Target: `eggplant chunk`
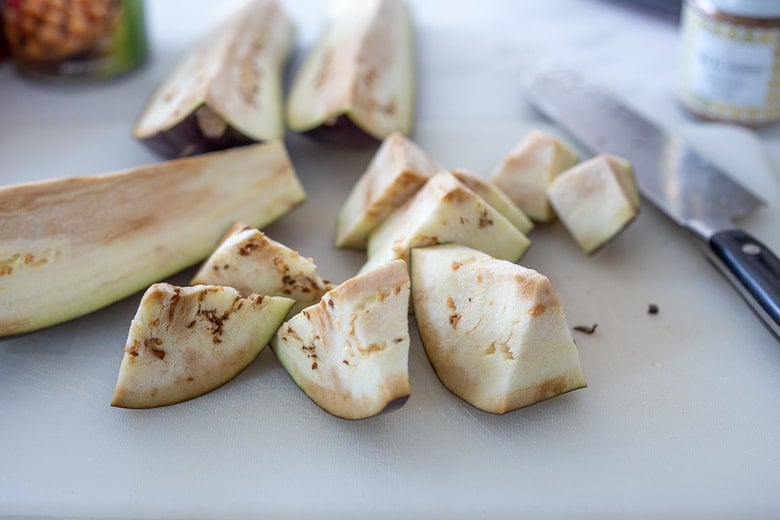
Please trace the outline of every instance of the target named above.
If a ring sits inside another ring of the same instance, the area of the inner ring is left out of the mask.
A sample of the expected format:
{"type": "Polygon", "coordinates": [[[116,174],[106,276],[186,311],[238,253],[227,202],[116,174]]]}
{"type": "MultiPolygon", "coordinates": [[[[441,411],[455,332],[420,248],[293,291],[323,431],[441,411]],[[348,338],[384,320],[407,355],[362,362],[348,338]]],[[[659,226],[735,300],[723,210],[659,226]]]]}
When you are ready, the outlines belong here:
{"type": "Polygon", "coordinates": [[[483,251],[493,256],[514,262],[519,260],[531,244],[528,238],[497,210],[448,171],[442,171],[431,178],[409,199],[379,224],[368,237],[367,250],[368,259],[359,272],[369,271],[384,263],[397,259],[408,261],[410,252],[414,248],[435,244],[458,243],[483,251]]]}
{"type": "Polygon", "coordinates": [[[308,306],[317,303],[325,292],[333,288],[333,284],[321,278],[312,259],[304,256],[283,244],[268,237],[261,231],[242,222],[236,222],[212,254],[203,264],[190,282],[193,285],[203,284],[234,287],[243,296],[254,294],[288,297],[296,301],[289,312],[290,317],[308,306]]]}
{"type": "Polygon", "coordinates": [[[0,188],[0,337],[36,330],[86,314],[130,295],[205,258],[234,221],[241,220],[257,227],[266,225],[303,201],[305,195],[282,142],[276,141],[160,163],[106,175],[55,179],[0,188]]]}
{"type": "Polygon", "coordinates": [[[193,287],[179,287],[162,282],[147,288],[131,323],[111,405],[126,408],[149,408],[173,404],[202,395],[226,383],[247,367],[262,351],[276,332],[294,302],[291,298],[253,294],[242,297],[234,287],[200,285],[193,287]]]}
{"type": "Polygon", "coordinates": [[[341,208],[338,215],[335,243],[337,247],[365,248],[370,234],[380,223],[412,196],[432,177],[436,174],[439,168],[421,148],[410,140],[397,133],[392,133],[378,148],[365,171],[355,184],[341,208]]]}
{"type": "Polygon", "coordinates": [[[284,133],[282,82],[283,70],[292,48],[294,27],[275,0],[252,0],[249,4],[209,35],[181,60],[152,96],[136,123],[133,131],[134,137],[164,157],[181,157],[253,143],[282,138],[284,133]]]}
{"type": "Polygon", "coordinates": [[[287,121],[290,129],[322,140],[356,148],[375,145],[395,131],[408,136],[413,127],[415,88],[413,34],[410,14],[403,0],[350,0],[332,2],[329,20],[323,35],[307,57],[293,81],[287,104],[287,121]]]}
{"type": "Polygon", "coordinates": [[[558,217],[585,253],[591,254],[617,236],[637,217],[640,210],[641,200],[634,176],[632,164],[623,158],[608,154],[600,154],[569,169],[556,176],[548,188],[547,196],[558,217]]]}
{"type": "Polygon", "coordinates": [[[406,402],[410,394],[408,359],[410,343],[408,314],[410,297],[410,281],[406,264],[398,260],[378,267],[371,271],[351,278],[324,294],[319,302],[306,308],[282,324],[271,342],[271,348],[279,361],[297,385],[321,408],[337,417],[352,420],[364,419],[388,411],[397,409],[406,402]]]}
{"type": "Polygon", "coordinates": [[[424,350],[438,378],[451,392],[478,409],[495,414],[503,414],[587,386],[581,367],[578,353],[555,288],[549,278],[535,271],[458,244],[448,244],[412,249],[410,262],[413,307],[424,350]]]}

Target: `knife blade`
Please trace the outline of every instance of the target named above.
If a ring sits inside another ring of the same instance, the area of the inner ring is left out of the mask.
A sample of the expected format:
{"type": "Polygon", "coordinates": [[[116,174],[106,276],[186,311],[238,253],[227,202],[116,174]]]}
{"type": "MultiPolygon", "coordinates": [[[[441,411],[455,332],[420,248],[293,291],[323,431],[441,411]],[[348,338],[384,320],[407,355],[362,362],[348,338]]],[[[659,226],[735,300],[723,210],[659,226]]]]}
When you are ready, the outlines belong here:
{"type": "Polygon", "coordinates": [[[667,132],[628,107],[613,94],[573,71],[554,70],[536,73],[527,83],[527,97],[538,109],[590,152],[615,154],[631,161],[641,194],[678,224],[692,233],[703,246],[708,258],[737,289],[774,335],[780,340],[780,260],[769,248],[733,223],[765,204],[762,200],[744,188],[690,147],[681,138],[667,132]]]}

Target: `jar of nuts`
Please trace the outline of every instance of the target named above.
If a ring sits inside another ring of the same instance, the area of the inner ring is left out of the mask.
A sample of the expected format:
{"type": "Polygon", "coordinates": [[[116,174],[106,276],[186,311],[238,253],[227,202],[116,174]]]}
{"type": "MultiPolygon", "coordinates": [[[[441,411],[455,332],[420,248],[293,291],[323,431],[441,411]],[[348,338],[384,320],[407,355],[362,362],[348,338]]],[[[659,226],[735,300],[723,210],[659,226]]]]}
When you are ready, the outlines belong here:
{"type": "Polygon", "coordinates": [[[144,61],[148,51],[143,0],[3,0],[2,21],[12,59],[20,71],[39,78],[89,80],[111,78],[133,69],[144,61]]]}
{"type": "Polygon", "coordinates": [[[0,0],[0,62],[4,61],[8,56],[8,50],[5,36],[4,31],[4,26],[2,22],[3,0],[0,0]]]}

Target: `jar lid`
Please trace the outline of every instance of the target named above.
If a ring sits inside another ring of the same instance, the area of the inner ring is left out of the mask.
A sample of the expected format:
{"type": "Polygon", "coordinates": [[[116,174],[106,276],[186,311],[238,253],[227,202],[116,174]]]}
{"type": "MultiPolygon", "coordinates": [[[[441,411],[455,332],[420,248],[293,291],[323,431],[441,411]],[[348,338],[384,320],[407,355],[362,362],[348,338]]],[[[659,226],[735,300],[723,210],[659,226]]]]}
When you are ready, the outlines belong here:
{"type": "Polygon", "coordinates": [[[711,4],[728,15],[759,18],[765,19],[780,18],[780,0],[710,0],[711,4]]]}

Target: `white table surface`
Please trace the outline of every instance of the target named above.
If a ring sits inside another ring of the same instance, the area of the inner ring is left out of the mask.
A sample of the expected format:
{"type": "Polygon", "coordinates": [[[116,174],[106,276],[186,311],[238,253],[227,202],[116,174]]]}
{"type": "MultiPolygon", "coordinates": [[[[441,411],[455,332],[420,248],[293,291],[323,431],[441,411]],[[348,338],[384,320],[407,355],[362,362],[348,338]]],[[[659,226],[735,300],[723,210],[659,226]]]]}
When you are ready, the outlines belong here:
{"type": "MultiPolygon", "coordinates": [[[[580,70],[629,99],[636,107],[673,129],[693,122],[678,106],[673,95],[679,39],[676,19],[622,3],[603,0],[411,0],[418,38],[418,119],[422,125],[474,128],[544,124],[520,94],[524,73],[542,64],[556,62],[580,70]]],[[[710,504],[700,488],[687,503],[685,487],[669,490],[634,464],[654,450],[662,457],[685,452],[685,445],[696,446],[695,437],[667,452],[661,446],[636,446],[637,460],[628,455],[625,462],[631,471],[622,476],[592,467],[572,467],[558,460],[540,471],[532,497],[504,482],[490,482],[490,461],[475,465],[473,470],[484,478],[484,488],[476,488],[462,475],[454,475],[451,486],[446,482],[427,482],[419,487],[438,501],[434,503],[404,487],[398,466],[382,467],[381,458],[365,445],[356,447],[368,466],[374,465],[380,482],[392,482],[394,487],[382,490],[364,488],[350,479],[342,501],[326,502],[325,515],[345,517],[351,501],[360,506],[352,511],[357,517],[396,516],[405,511],[450,517],[518,517],[525,511],[529,518],[588,517],[600,518],[651,517],[732,517],[742,510],[772,517],[780,517],[780,499],[769,491],[777,487],[768,482],[749,482],[756,476],[780,478],[780,474],[759,464],[761,471],[740,473],[737,489],[755,491],[717,496],[717,489],[727,490],[728,477],[721,475],[710,504]],[[616,486],[621,478],[633,481],[633,489],[647,485],[648,492],[622,496],[616,486]],[[616,488],[599,490],[593,479],[616,488]],[[575,489],[579,479],[588,493],[575,489]],[[446,497],[451,495],[455,508],[446,505],[446,497]],[[386,495],[398,492],[398,504],[386,495]],[[516,491],[518,510],[511,508],[516,491]],[[468,507],[459,508],[469,494],[468,507]],[[565,484],[557,488],[555,478],[565,484]]],[[[57,134],[71,125],[74,129],[127,122],[128,129],[151,92],[178,56],[238,3],[232,0],[223,2],[155,0],[147,2],[153,51],[149,64],[129,76],[101,84],[74,86],[41,84],[19,77],[7,62],[0,66],[0,140],[19,129],[41,128],[42,150],[48,149],[45,140],[62,139],[75,141],[78,136],[57,134]]],[[[11,494],[25,487],[0,469],[0,514],[173,517],[213,516],[218,507],[192,512],[181,501],[187,501],[187,483],[155,482],[155,475],[142,476],[149,484],[136,486],[118,509],[109,511],[98,496],[92,509],[64,482],[56,490],[26,490],[41,497],[40,507],[26,506],[11,494]],[[144,490],[168,484],[177,492],[168,505],[157,509],[144,505],[144,490]]],[[[231,501],[225,517],[295,517],[296,504],[309,511],[317,510],[288,485],[289,498],[273,500],[274,511],[263,510],[258,499],[242,506],[242,493],[252,492],[251,482],[238,489],[214,489],[215,495],[231,501]]],[[[326,3],[315,0],[286,0],[282,2],[298,26],[298,50],[307,48],[318,34],[326,3]]],[[[442,465],[456,473],[470,470],[458,465],[459,452],[450,452],[405,430],[405,441],[436,454],[442,465]]],[[[528,416],[537,423],[531,430],[567,428],[566,402],[528,416]]],[[[777,181],[780,169],[780,125],[757,131],[777,181]]],[[[780,452],[780,441],[762,444],[774,453],[752,453],[749,445],[722,445],[722,450],[750,454],[743,460],[765,461],[780,452]]],[[[496,419],[475,414],[470,418],[484,431],[483,443],[506,441],[496,433],[496,419]]],[[[696,488],[696,474],[707,473],[707,467],[681,468],[682,476],[668,473],[664,477],[696,488]]],[[[10,448],[3,441],[4,422],[14,418],[0,413],[0,468],[10,448]]],[[[213,422],[194,434],[198,443],[219,430],[221,425],[213,422]]],[[[98,154],[102,151],[87,143],[73,149],[74,154],[98,154]]],[[[121,151],[103,162],[118,167],[128,166],[121,151]]],[[[563,453],[573,456],[591,445],[568,445],[563,453]]],[[[533,439],[541,456],[550,446],[542,437],[533,439]]],[[[739,424],[726,426],[729,439],[739,439],[739,424]]],[[[379,441],[395,443],[391,423],[379,441]]],[[[137,415],[132,421],[113,425],[121,429],[138,427],[137,415]]],[[[112,150],[136,146],[129,137],[112,150]]],[[[532,455],[528,463],[544,468],[545,462],[532,455]]],[[[203,454],[217,472],[222,462],[203,454]]],[[[204,470],[192,461],[176,460],[178,464],[204,470]]],[[[50,438],[67,450],[68,438],[50,438]]],[[[773,342],[757,332],[764,349],[773,342]]],[[[306,472],[306,465],[295,461],[297,471],[306,472]]],[[[195,420],[182,423],[182,427],[197,427],[195,420]]],[[[50,171],[39,176],[57,176],[64,172],[50,171]]],[[[687,356],[707,353],[699,347],[687,356]]],[[[780,357],[764,359],[766,364],[776,363],[780,357]]],[[[359,440],[357,425],[349,430],[359,440]]],[[[777,366],[766,370],[780,376],[777,366]]],[[[765,427],[778,428],[768,418],[765,427]]],[[[21,379],[2,384],[25,384],[21,379]]],[[[47,156],[46,165],[57,164],[47,156]]]]}

